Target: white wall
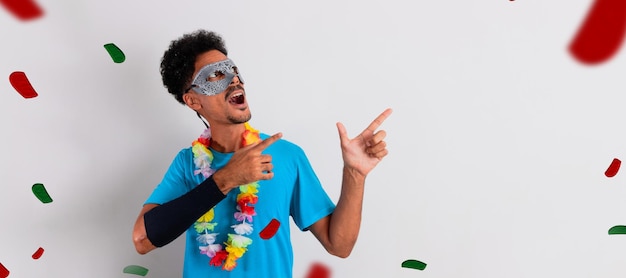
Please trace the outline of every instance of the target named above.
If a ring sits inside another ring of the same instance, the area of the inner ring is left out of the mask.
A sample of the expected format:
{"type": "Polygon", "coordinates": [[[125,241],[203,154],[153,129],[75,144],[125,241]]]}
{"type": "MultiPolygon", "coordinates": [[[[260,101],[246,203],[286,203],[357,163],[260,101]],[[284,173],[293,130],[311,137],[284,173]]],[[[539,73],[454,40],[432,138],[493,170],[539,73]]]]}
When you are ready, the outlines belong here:
{"type": "Polygon", "coordinates": [[[131,263],[149,268],[149,277],[178,277],[182,265],[183,239],[142,257],[134,252],[130,231],[142,203],[161,178],[174,155],[201,132],[202,125],[191,110],[178,104],[163,88],[158,71],[159,59],[171,40],[201,27],[223,34],[232,57],[242,70],[253,115],[252,124],[266,133],[283,132],[285,138],[303,146],[331,198],[338,199],[341,165],[335,122],[342,121],[354,136],[388,106],[395,110],[383,127],[388,133],[389,155],[368,178],[361,236],[350,259],[331,258],[309,233],[294,233],[295,256],[294,277],[303,277],[312,261],[330,265],[334,277],[620,277],[626,270],[626,237],[606,233],[611,226],[626,224],[626,188],[622,174],[610,179],[603,174],[613,158],[626,157],[626,133],[623,128],[626,61],[622,52],[600,65],[584,66],[566,51],[590,5],[591,0],[441,1],[258,1],[38,1],[45,16],[24,23],[1,8],[0,17],[0,124],[2,128],[0,187],[0,262],[11,271],[11,277],[127,277],[121,270],[131,263]],[[7,77],[14,71],[24,71],[40,96],[24,100],[11,86],[7,77]],[[44,184],[55,201],[44,205],[33,196],[30,187],[38,182],[44,184]],[[113,62],[102,45],[115,42],[128,57],[121,65],[113,62]],[[414,258],[429,264],[424,271],[400,268],[401,261],[414,258]],[[41,245],[46,251],[38,261],[30,257],[41,245]]]}

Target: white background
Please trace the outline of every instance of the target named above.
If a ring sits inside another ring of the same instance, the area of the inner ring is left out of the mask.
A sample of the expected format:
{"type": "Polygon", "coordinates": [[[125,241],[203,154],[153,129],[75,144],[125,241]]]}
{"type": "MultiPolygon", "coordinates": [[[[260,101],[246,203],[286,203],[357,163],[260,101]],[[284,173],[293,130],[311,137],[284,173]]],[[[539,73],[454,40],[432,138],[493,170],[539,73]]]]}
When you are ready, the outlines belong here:
{"type": "Polygon", "coordinates": [[[2,8],[0,14],[0,124],[2,131],[0,182],[0,262],[11,271],[10,277],[128,277],[121,270],[131,263],[149,268],[149,277],[180,277],[184,238],[142,257],[135,252],[131,239],[132,226],[144,200],[160,180],[174,155],[201,133],[203,126],[191,110],[177,103],[162,86],[158,69],[161,56],[171,40],[201,27],[222,33],[232,58],[242,70],[253,115],[252,125],[269,134],[281,131],[285,138],[304,148],[332,200],[339,198],[342,165],[335,122],[342,121],[353,137],[388,106],[395,110],[382,127],[388,132],[389,156],[368,176],[360,238],[349,259],[330,257],[310,233],[298,233],[292,224],[295,256],[294,277],[304,277],[313,261],[329,265],[334,277],[570,277],[622,277],[626,269],[626,237],[607,234],[610,227],[626,223],[626,185],[621,173],[610,179],[603,175],[613,158],[626,157],[626,133],[623,124],[626,62],[622,51],[601,65],[587,66],[577,62],[567,49],[592,3],[588,0],[360,1],[291,1],[261,0],[217,1],[39,1],[45,16],[24,23],[2,8]],[[13,89],[7,77],[14,71],[24,71],[40,96],[25,100],[13,89]],[[43,182],[54,201],[45,205],[33,196],[31,185],[43,182]],[[126,62],[115,64],[102,45],[114,42],[126,55],[126,62]],[[424,271],[400,267],[403,260],[416,259],[429,264],[424,271]],[[30,258],[40,245],[46,250],[40,260],[30,258]]]}

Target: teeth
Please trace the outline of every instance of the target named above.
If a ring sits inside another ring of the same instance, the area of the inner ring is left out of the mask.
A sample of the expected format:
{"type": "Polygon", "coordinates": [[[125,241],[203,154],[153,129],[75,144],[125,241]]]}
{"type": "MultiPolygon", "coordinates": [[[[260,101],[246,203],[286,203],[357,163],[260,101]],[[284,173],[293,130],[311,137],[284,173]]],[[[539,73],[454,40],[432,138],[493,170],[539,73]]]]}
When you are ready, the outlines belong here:
{"type": "Polygon", "coordinates": [[[243,93],[239,92],[241,93],[238,93],[231,95],[230,99],[231,98],[235,98],[243,95],[243,93]]]}

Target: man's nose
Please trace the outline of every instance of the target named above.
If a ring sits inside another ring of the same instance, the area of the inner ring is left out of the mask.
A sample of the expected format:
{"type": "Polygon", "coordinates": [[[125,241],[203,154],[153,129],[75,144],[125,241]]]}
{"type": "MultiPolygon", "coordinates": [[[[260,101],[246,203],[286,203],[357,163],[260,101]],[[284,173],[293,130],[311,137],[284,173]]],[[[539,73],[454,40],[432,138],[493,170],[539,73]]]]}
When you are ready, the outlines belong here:
{"type": "Polygon", "coordinates": [[[236,75],[235,75],[231,81],[230,85],[231,83],[231,85],[234,84],[238,84],[242,83],[240,79],[238,74],[236,75]]]}

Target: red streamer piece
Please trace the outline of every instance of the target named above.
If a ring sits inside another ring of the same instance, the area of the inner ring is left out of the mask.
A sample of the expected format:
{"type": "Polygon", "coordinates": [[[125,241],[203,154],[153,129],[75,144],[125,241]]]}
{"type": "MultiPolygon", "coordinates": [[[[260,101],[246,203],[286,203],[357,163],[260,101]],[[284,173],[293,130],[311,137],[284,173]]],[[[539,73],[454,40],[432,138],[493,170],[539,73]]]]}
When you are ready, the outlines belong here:
{"type": "Polygon", "coordinates": [[[0,278],[4,278],[8,277],[10,273],[8,269],[6,268],[0,263],[0,278]]]}
{"type": "Polygon", "coordinates": [[[39,247],[37,251],[32,255],[32,258],[36,260],[40,258],[44,252],[44,249],[40,247],[39,247]]]}
{"type": "Polygon", "coordinates": [[[20,20],[25,21],[35,19],[40,17],[43,15],[43,11],[34,1],[30,0],[0,0],[0,4],[1,4],[10,12],[20,20]]]}
{"type": "Polygon", "coordinates": [[[620,0],[595,0],[585,19],[570,45],[569,48],[570,53],[579,61],[586,64],[596,64],[604,62],[612,57],[620,48],[626,32],[626,1],[620,0]]]}
{"type": "Polygon", "coordinates": [[[614,158],[612,162],[605,172],[605,175],[610,178],[610,177],[614,177],[618,172],[621,165],[621,161],[619,159],[615,158],[614,158]]]}
{"type": "Polygon", "coordinates": [[[37,92],[34,89],[26,76],[24,72],[17,71],[10,74],[9,79],[11,84],[17,92],[25,98],[33,98],[38,96],[37,92]]]}
{"type": "Polygon", "coordinates": [[[259,235],[262,239],[266,239],[266,240],[274,236],[280,226],[280,222],[278,220],[274,219],[272,219],[268,225],[259,233],[259,235]]]}
{"type": "Polygon", "coordinates": [[[324,265],[319,263],[315,263],[311,265],[309,272],[306,277],[307,278],[330,278],[330,269],[324,265]]]}

